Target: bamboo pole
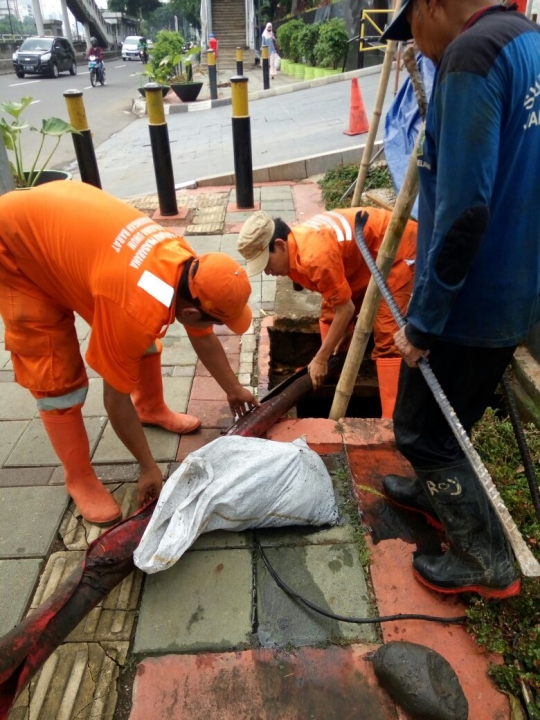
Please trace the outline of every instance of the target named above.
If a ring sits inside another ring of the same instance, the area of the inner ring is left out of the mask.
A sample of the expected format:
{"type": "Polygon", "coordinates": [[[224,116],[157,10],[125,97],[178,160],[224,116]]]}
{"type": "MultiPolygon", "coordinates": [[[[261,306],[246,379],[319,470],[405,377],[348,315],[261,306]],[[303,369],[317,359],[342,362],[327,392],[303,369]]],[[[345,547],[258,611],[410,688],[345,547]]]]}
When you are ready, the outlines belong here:
{"type": "MultiPolygon", "coordinates": [[[[387,89],[396,46],[396,41],[389,40],[386,47],[373,114],[367,138],[359,168],[355,189],[352,200],[352,207],[359,207],[361,195],[363,191],[379,126],[381,116],[387,89]]],[[[399,11],[401,0],[396,0],[395,13],[399,11]]]]}
{"type": "MultiPolygon", "coordinates": [[[[381,299],[381,295],[373,276],[369,283],[356,324],[345,362],[336,390],[329,417],[334,420],[338,420],[345,416],[348,405],[371,332],[381,299]]],[[[409,162],[406,174],[396,201],[393,212],[377,257],[377,265],[384,278],[387,278],[394,263],[398,246],[418,193],[417,149],[423,135],[424,125],[422,124],[409,162]]]]}

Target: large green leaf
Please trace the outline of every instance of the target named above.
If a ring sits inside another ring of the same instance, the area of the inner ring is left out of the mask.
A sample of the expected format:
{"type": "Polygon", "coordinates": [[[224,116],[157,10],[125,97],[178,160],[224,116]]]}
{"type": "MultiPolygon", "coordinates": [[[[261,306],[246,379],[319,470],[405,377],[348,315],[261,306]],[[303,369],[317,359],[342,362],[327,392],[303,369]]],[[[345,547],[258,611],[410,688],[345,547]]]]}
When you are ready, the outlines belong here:
{"type": "Polygon", "coordinates": [[[54,118],[42,119],[42,127],[39,132],[44,135],[59,137],[66,133],[82,134],[72,125],[59,118],[52,117],[54,118]]]}
{"type": "Polygon", "coordinates": [[[0,109],[4,112],[9,114],[14,118],[18,119],[21,113],[32,103],[33,97],[27,96],[22,98],[20,102],[14,101],[5,101],[0,104],[0,109]]]}

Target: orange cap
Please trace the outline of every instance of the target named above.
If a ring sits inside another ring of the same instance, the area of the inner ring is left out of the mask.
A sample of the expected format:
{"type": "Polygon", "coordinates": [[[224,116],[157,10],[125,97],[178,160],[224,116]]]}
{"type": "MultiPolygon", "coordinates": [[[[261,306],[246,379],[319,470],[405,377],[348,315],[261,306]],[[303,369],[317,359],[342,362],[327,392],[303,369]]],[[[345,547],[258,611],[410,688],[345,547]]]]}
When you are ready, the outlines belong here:
{"type": "Polygon", "coordinates": [[[252,315],[248,302],[251,292],[251,286],[244,268],[229,256],[223,253],[214,252],[205,254],[199,257],[198,269],[195,274],[190,271],[189,276],[189,289],[192,297],[198,300],[202,311],[222,322],[237,334],[244,334],[250,326],[252,315]]]}

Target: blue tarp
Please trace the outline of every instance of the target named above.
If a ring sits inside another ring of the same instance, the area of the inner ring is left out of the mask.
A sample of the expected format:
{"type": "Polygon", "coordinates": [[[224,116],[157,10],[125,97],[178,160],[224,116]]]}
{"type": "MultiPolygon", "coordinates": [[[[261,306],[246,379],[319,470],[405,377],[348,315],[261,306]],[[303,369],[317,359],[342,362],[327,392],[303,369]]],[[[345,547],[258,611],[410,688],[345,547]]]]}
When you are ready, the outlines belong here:
{"type": "MultiPolygon", "coordinates": [[[[384,139],[384,151],[396,192],[398,192],[402,184],[421,123],[420,113],[410,77],[406,78],[396,96],[385,118],[384,139]]],[[[424,84],[428,101],[431,96],[435,67],[429,59],[418,53],[417,62],[424,84]]],[[[417,219],[418,207],[418,199],[412,210],[411,217],[417,219]]]]}

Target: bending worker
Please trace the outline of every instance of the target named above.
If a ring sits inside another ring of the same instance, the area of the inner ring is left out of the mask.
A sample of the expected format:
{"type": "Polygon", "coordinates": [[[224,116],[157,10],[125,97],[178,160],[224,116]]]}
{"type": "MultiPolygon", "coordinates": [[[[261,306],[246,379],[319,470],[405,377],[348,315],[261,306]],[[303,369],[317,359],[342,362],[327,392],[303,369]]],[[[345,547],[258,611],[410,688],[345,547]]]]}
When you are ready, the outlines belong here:
{"type": "Polygon", "coordinates": [[[26,192],[11,192],[0,197],[0,309],[5,325],[5,346],[11,353],[17,383],[32,392],[49,439],[64,468],[66,488],[84,518],[96,524],[108,524],[120,518],[120,507],[95,475],[89,456],[89,444],[81,412],[89,385],[75,330],[75,312],[92,327],[85,360],[103,379],[104,404],[114,431],[139,463],[138,500],[141,505],[159,494],[162,484],[161,472],[153,459],[141,423],[154,424],[178,434],[193,432],[201,423],[197,418],[171,411],[164,403],[159,339],[175,319],[184,324],[196,353],[227,395],[232,412],[241,415],[257,403],[252,394],[241,386],[228,362],[222,346],[213,330],[213,324],[224,324],[240,335],[249,328],[252,314],[247,304],[251,289],[245,270],[225,254],[211,253],[198,257],[184,240],[125,203],[89,185],[77,182],[52,182],[26,192]]]}
{"type": "MultiPolygon", "coordinates": [[[[247,272],[250,277],[262,272],[270,275],[287,276],[304,288],[319,292],[323,297],[319,325],[323,344],[307,368],[315,389],[321,386],[328,371],[328,360],[337,349],[346,345],[362,303],[371,275],[356,244],[354,233],[355,217],[363,208],[351,208],[322,213],[304,224],[291,228],[279,218],[272,219],[262,211],[255,212],[244,224],[238,238],[238,250],[247,261],[247,272]]],[[[383,418],[391,418],[395,403],[401,358],[394,345],[393,336],[398,328],[386,304],[382,300],[374,324],[374,348],[372,356],[376,363],[383,418]]],[[[405,313],[412,292],[416,239],[416,222],[408,221],[388,281],[399,308],[405,313]]],[[[383,209],[367,208],[368,219],[363,231],[366,242],[375,257],[384,237],[392,213],[383,209]]]]}

